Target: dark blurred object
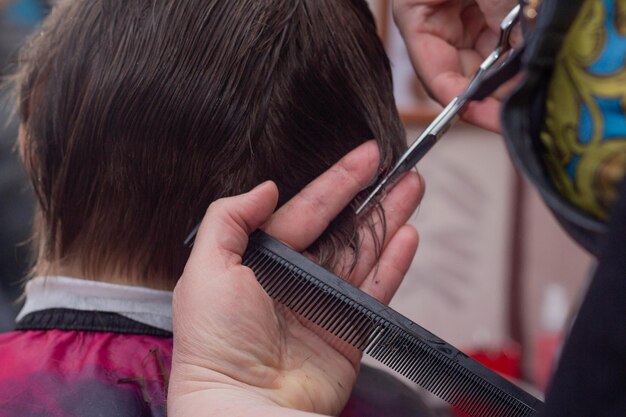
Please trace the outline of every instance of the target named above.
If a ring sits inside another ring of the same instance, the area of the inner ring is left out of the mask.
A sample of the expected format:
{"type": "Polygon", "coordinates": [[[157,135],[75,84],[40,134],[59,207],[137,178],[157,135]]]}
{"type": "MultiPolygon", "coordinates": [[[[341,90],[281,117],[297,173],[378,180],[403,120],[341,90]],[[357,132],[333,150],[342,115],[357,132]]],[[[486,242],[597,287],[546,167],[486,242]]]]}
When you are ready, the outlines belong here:
{"type": "MultiPolygon", "coordinates": [[[[28,183],[27,176],[20,161],[15,147],[18,130],[18,121],[11,117],[13,104],[3,88],[0,94],[0,332],[11,330],[14,326],[14,318],[19,308],[18,301],[22,287],[22,280],[28,269],[29,254],[28,239],[30,235],[34,203],[34,199],[28,183]]],[[[3,79],[13,69],[10,64],[14,62],[20,44],[41,19],[47,10],[46,4],[36,0],[0,0],[0,75],[3,79]]]]}

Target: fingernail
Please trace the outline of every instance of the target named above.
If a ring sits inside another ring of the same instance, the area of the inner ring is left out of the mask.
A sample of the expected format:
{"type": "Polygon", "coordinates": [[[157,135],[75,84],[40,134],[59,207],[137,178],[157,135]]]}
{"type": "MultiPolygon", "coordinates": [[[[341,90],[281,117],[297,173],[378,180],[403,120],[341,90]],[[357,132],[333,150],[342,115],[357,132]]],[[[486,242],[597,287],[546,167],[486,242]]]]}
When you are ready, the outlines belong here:
{"type": "Polygon", "coordinates": [[[425,194],[426,184],[424,177],[422,175],[419,171],[417,171],[418,177],[419,177],[421,193],[420,199],[423,198],[424,194],[425,194]]]}

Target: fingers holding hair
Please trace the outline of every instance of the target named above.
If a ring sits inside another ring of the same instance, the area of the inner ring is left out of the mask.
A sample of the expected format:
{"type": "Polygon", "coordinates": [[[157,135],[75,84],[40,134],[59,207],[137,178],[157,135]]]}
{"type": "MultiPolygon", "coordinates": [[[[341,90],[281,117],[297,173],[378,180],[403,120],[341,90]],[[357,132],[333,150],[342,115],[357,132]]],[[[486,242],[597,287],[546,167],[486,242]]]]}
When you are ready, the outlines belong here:
{"type": "Polygon", "coordinates": [[[318,239],[332,221],[352,200],[359,192],[369,184],[377,171],[379,162],[379,153],[377,145],[374,141],[368,141],[351,151],[328,170],[313,181],[279,209],[263,227],[266,233],[282,241],[298,252],[302,252],[318,239]]]}

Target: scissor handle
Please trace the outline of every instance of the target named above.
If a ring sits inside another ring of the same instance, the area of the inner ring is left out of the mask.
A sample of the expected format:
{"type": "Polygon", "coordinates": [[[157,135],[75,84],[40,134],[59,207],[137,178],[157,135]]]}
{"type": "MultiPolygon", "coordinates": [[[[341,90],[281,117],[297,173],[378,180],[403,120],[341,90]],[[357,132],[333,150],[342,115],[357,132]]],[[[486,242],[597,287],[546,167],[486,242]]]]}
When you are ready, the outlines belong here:
{"type": "Polygon", "coordinates": [[[515,25],[519,20],[522,7],[518,4],[510,11],[500,24],[500,34],[498,43],[494,49],[481,64],[479,68],[471,80],[465,92],[461,95],[466,101],[470,101],[474,100],[476,96],[484,97],[489,94],[483,94],[476,90],[480,89],[483,81],[488,75],[488,73],[494,66],[507,52],[511,51],[512,47],[510,41],[511,34],[515,25]]]}

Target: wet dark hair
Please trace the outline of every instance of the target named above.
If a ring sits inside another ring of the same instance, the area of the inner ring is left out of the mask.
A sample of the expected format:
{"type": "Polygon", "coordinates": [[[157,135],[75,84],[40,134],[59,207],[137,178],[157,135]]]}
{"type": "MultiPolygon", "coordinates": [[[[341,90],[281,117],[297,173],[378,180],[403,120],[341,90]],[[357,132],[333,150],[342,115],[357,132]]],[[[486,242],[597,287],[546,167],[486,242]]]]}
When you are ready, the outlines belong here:
{"type": "MultiPolygon", "coordinates": [[[[367,5],[361,0],[94,0],[59,2],[22,53],[17,78],[19,112],[25,135],[23,150],[39,202],[39,260],[77,263],[86,276],[113,271],[141,276],[140,282],[173,287],[190,252],[181,243],[212,200],[245,192],[264,180],[275,180],[280,190],[280,205],[358,144],[374,137],[381,148],[381,167],[385,170],[404,148],[404,132],[394,104],[389,64],[367,5]]],[[[351,210],[345,210],[314,248],[325,263],[332,262],[329,248],[353,244],[357,221],[351,210]]]]}

